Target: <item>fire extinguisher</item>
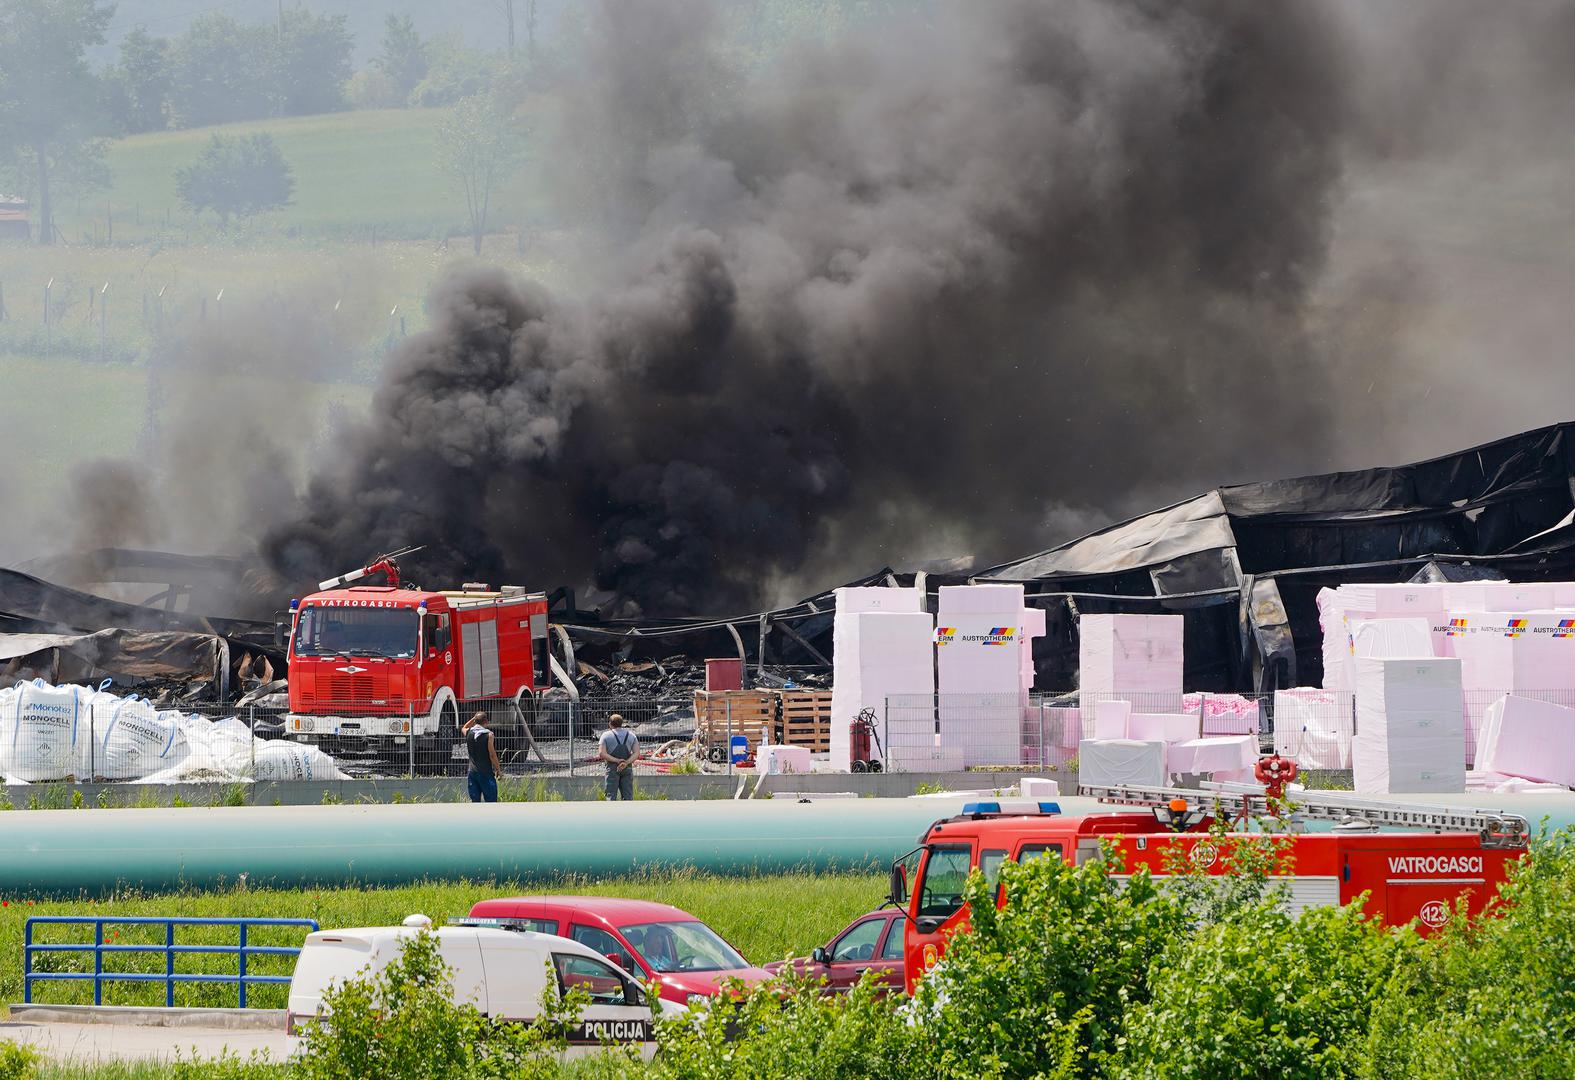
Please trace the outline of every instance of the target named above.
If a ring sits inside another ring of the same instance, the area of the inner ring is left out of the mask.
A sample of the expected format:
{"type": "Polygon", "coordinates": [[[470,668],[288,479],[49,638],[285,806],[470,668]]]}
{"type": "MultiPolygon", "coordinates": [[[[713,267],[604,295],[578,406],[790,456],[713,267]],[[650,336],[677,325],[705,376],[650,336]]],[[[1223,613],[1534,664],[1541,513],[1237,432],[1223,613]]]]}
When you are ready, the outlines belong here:
{"type": "Polygon", "coordinates": [[[884,754],[876,729],[875,712],[870,708],[865,708],[859,712],[850,725],[850,745],[851,771],[857,773],[882,771],[882,763],[880,759],[884,754]],[[871,753],[872,741],[875,750],[880,752],[880,758],[871,753]]]}

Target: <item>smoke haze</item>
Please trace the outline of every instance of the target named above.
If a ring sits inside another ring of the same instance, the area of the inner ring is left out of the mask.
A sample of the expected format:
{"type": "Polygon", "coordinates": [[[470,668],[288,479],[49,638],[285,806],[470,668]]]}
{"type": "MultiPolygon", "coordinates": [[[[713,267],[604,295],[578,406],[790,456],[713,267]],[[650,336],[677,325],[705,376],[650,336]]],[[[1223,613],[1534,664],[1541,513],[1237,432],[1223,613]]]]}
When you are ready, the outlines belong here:
{"type": "Polygon", "coordinates": [[[346,440],[340,467],[313,478],[303,519],[271,535],[268,549],[288,575],[359,561],[373,547],[429,542],[426,571],[439,576],[594,581],[622,597],[627,612],[680,614],[753,603],[765,578],[808,565],[913,558],[935,533],[993,555],[1042,542],[1044,520],[1069,502],[1108,507],[1107,491],[1133,483],[1196,484],[1228,467],[1275,472],[1280,446],[1317,444],[1331,419],[1305,316],[1309,290],[1323,268],[1347,119],[1339,41],[1316,11],[1231,4],[1012,3],[943,7],[937,16],[803,51],[722,99],[705,4],[599,5],[585,33],[589,73],[564,110],[576,152],[562,155],[598,213],[604,258],[584,296],[557,296],[491,268],[455,274],[432,295],[433,326],[395,356],[368,423],[346,440]],[[1276,439],[1214,432],[1198,423],[1214,409],[1275,416],[1276,439]]]}
{"type": "MultiPolygon", "coordinates": [[[[180,487],[212,493],[180,516],[255,539],[282,580],[297,588],[401,545],[428,544],[414,569],[420,581],[595,585],[616,594],[619,614],[678,615],[733,610],[802,593],[876,567],[962,553],[1002,560],[1214,484],[1365,465],[1445,450],[1570,414],[1568,256],[1525,257],[1570,235],[1571,203],[1550,194],[1567,162],[1575,4],[1542,0],[1491,8],[1464,0],[1406,4],[1003,0],[884,15],[862,31],[796,48],[763,71],[732,68],[720,43],[721,9],[699,0],[639,3],[587,3],[547,165],[558,202],[574,215],[577,288],[554,292],[498,268],[472,266],[447,275],[429,297],[430,325],[391,356],[367,417],[340,432],[299,493],[230,499],[220,475],[180,487]],[[1491,215],[1457,222],[1451,208],[1483,196],[1495,208],[1505,188],[1562,207],[1564,229],[1513,236],[1491,215]],[[1509,357],[1505,378],[1484,389],[1483,356],[1509,357]],[[1483,247],[1505,253],[1483,290],[1483,247]]],[[[308,365],[334,362],[321,336],[296,350],[308,365]]],[[[136,506],[107,501],[131,528],[148,526],[136,506]]]]}

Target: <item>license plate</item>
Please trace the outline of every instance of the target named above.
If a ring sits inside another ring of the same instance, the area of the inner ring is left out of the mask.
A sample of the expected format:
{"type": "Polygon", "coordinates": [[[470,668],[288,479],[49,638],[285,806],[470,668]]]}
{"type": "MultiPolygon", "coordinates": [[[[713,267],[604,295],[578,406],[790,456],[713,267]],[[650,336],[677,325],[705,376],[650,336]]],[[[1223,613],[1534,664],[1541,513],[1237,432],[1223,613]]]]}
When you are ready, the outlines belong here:
{"type": "Polygon", "coordinates": [[[464,744],[457,744],[451,748],[451,760],[465,760],[468,756],[467,749],[464,744]]]}

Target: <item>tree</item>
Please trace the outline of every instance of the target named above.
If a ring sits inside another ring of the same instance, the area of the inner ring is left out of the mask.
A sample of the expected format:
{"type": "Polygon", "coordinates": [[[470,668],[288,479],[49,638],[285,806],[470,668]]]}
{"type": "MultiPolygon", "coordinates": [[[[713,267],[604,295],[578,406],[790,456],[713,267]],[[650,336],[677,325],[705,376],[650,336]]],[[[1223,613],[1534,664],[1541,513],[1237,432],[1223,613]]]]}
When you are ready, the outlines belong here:
{"type": "Polygon", "coordinates": [[[86,50],[102,43],[114,7],[91,0],[0,0],[0,144],[10,144],[12,156],[30,166],[33,197],[37,205],[38,242],[49,245],[53,238],[52,166],[59,161],[102,159],[102,148],[89,137],[101,100],[99,83],[87,66],[86,50]]]}
{"type": "Polygon", "coordinates": [[[386,16],[380,54],[373,62],[374,66],[390,80],[402,103],[407,103],[411,92],[426,77],[428,69],[427,45],[422,40],[409,15],[398,16],[391,13],[386,16]]]}
{"type": "Polygon", "coordinates": [[[284,11],[270,75],[278,112],[286,116],[305,115],[336,111],[345,108],[344,86],[351,74],[352,39],[347,29],[345,15],[315,15],[303,8],[284,11]]]}
{"type": "Polygon", "coordinates": [[[141,27],[136,27],[121,40],[119,63],[107,74],[113,93],[114,109],[119,128],[128,134],[165,129],[168,122],[167,108],[171,85],[169,41],[153,37],[141,27]]]}
{"type": "Polygon", "coordinates": [[[463,99],[454,106],[439,130],[439,167],[460,185],[464,193],[476,254],[480,255],[493,194],[518,160],[522,149],[522,134],[513,116],[489,95],[477,94],[463,99]]]}
{"type": "Polygon", "coordinates": [[[171,51],[171,120],[174,127],[196,127],[264,117],[273,110],[272,73],[279,35],[276,29],[258,26],[245,26],[226,15],[210,13],[197,16],[186,32],[176,39],[171,51]]]}
{"type": "Polygon", "coordinates": [[[184,205],[195,211],[211,210],[218,214],[223,225],[232,216],[247,216],[265,210],[281,208],[291,203],[294,183],[290,168],[270,135],[260,134],[231,138],[214,135],[197,162],[177,170],[177,191],[184,205]]]}

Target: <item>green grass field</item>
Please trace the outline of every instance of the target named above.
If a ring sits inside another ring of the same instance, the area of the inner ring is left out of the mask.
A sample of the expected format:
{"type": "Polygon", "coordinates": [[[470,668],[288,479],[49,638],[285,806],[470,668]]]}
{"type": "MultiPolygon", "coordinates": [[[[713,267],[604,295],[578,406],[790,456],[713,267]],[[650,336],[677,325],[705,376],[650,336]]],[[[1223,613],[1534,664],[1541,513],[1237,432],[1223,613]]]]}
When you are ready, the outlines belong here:
{"type": "Polygon", "coordinates": [[[112,143],[107,157],[114,181],[109,191],[62,202],[56,222],[71,244],[108,240],[112,228],[114,243],[140,242],[161,238],[183,241],[193,223],[176,195],[175,170],[195,161],[214,133],[229,136],[265,132],[272,135],[292,168],[296,183],[294,205],[261,218],[252,227],[291,236],[355,239],[440,236],[465,227],[465,210],[459,192],[438,167],[435,146],[442,111],[415,109],[347,112],[135,135],[112,143]]]}
{"type": "MultiPolygon", "coordinates": [[[[386,889],[343,888],[300,891],[261,890],[119,897],[111,900],[36,901],[16,897],[0,910],[0,1003],[21,1001],[23,924],[30,916],[51,915],[311,918],[326,928],[394,924],[417,911],[440,921],[464,914],[479,899],[527,893],[554,892],[645,898],[673,904],[707,922],[755,964],[808,953],[858,915],[877,907],[885,892],[885,875],[869,873],[793,874],[733,878],[690,872],[643,877],[597,880],[567,880],[547,886],[512,883],[436,882],[386,889]]],[[[176,988],[177,1005],[234,1006],[235,989],[217,984],[188,984],[176,988]]],[[[104,1004],[162,1004],[163,984],[110,983],[104,1004]]],[[[34,1000],[59,1003],[91,1003],[91,984],[71,982],[35,987],[34,1000]]],[[[235,972],[234,962],[217,957],[187,955],[176,961],[179,972],[235,972]]],[[[176,939],[185,944],[234,943],[234,930],[187,928],[176,939]]],[[[92,970],[83,954],[41,954],[41,970],[92,970]]],[[[36,935],[35,941],[70,942],[92,941],[86,929],[53,927],[36,935]]],[[[251,1004],[283,1008],[285,986],[253,987],[251,1004]]],[[[163,958],[125,953],[118,970],[162,970],[163,958]]],[[[116,944],[162,942],[162,930],[122,928],[116,944]]],[[[254,944],[300,944],[302,930],[254,934],[254,944]]],[[[290,962],[257,958],[250,967],[255,974],[290,973],[290,962]]]]}

